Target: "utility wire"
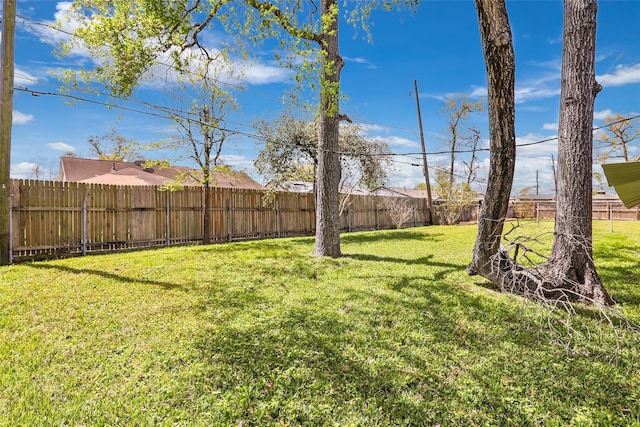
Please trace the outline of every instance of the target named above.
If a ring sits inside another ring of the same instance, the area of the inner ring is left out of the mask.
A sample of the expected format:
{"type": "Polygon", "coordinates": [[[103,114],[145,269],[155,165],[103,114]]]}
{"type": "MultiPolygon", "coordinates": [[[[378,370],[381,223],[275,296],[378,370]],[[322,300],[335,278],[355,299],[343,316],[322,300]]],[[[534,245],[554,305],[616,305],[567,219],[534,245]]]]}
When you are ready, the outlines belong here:
{"type": "MultiPolygon", "coordinates": [[[[281,96],[277,96],[245,87],[241,85],[217,79],[211,79],[219,84],[223,85],[242,91],[260,96],[266,98],[276,100],[282,103],[283,97],[281,96]]],[[[54,30],[74,38],[82,40],[82,39],[72,32],[66,31],[54,25],[36,21],[28,17],[19,15],[18,18],[22,19],[22,23],[27,25],[40,26],[54,30]]],[[[415,129],[410,129],[402,127],[372,122],[364,119],[358,121],[382,127],[384,128],[395,129],[406,131],[411,133],[415,133],[415,129]]],[[[164,108],[150,103],[131,97],[141,103],[153,108],[164,108]]],[[[175,68],[171,65],[157,60],[155,64],[171,69],[175,68]]],[[[100,92],[101,95],[114,97],[120,99],[125,99],[114,95],[100,92]]],[[[303,104],[289,102],[293,105],[304,108],[303,104]]],[[[195,74],[188,70],[184,70],[185,73],[193,76],[195,74]]],[[[46,43],[55,48],[53,44],[45,40],[46,43]]],[[[242,126],[251,127],[251,125],[238,124],[242,126]]],[[[76,64],[81,68],[83,67],[79,64],[76,64]]]]}
{"type": "MultiPolygon", "coordinates": [[[[77,101],[90,103],[151,116],[166,119],[174,120],[176,116],[192,123],[203,124],[199,120],[184,116],[194,115],[193,113],[185,112],[169,107],[155,104],[133,98],[136,101],[150,108],[160,110],[166,114],[160,114],[119,105],[106,103],[68,94],[50,92],[36,91],[21,87],[15,87],[16,90],[30,93],[34,96],[42,95],[64,97],[77,101]]],[[[382,153],[372,154],[364,152],[355,152],[334,151],[338,154],[349,156],[421,156],[423,152],[391,153],[382,153]]],[[[53,25],[36,21],[24,16],[18,16],[27,25],[37,25],[52,29],[75,38],[79,38],[75,34],[61,29],[53,25]]],[[[489,147],[464,150],[447,150],[427,152],[426,155],[462,154],[491,151],[489,147]]],[[[247,91],[268,98],[281,100],[281,98],[231,83],[213,79],[217,83],[226,85],[242,91],[247,91]]],[[[245,136],[256,140],[267,141],[269,139],[252,133],[221,127],[221,130],[245,136]]],[[[610,126],[639,118],[640,114],[628,117],[593,128],[593,132],[610,126]]],[[[516,147],[523,147],[537,145],[557,140],[558,136],[527,143],[516,144],[516,147]]],[[[361,120],[362,122],[401,130],[414,132],[416,131],[400,127],[379,124],[365,120],[361,120]]],[[[124,101],[129,99],[115,95],[99,92],[98,94],[124,101]]],[[[225,120],[225,123],[251,128],[251,125],[225,120]]],[[[171,68],[172,66],[158,61],[157,64],[171,68]]],[[[334,152],[331,150],[323,150],[327,152],[334,152]]]]}
{"type": "MultiPolygon", "coordinates": [[[[15,87],[16,90],[28,93],[34,96],[50,96],[66,98],[81,102],[85,102],[110,108],[114,108],[165,119],[174,120],[175,116],[196,124],[204,124],[199,120],[185,117],[175,113],[169,113],[170,115],[155,113],[123,106],[116,104],[111,104],[68,94],[32,90],[24,87],[15,87]]],[[[341,155],[354,156],[375,156],[379,157],[388,156],[421,156],[422,152],[388,153],[379,153],[373,154],[365,152],[348,152],[344,151],[322,150],[325,152],[333,152],[341,155]]],[[[245,136],[254,139],[266,142],[270,139],[256,134],[228,128],[224,127],[220,127],[221,130],[245,136]]],[[[552,141],[557,140],[557,136],[527,143],[516,144],[516,147],[522,147],[536,145],[552,141]]],[[[640,118],[640,114],[628,117],[592,129],[595,131],[615,124],[640,118]]],[[[453,150],[453,153],[458,154],[490,151],[490,148],[478,148],[474,150],[453,150]]],[[[427,152],[428,155],[436,155],[451,154],[451,150],[427,152]]],[[[177,111],[169,107],[155,106],[156,108],[177,111]]],[[[225,122],[250,127],[249,125],[235,123],[225,120],[225,122]]]]}

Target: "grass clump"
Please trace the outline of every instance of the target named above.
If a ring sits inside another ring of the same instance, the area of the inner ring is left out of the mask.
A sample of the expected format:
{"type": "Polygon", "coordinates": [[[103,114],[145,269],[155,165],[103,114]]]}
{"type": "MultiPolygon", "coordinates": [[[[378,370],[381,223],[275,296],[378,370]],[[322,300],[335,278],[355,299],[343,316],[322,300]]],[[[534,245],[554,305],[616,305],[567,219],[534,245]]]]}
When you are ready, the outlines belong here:
{"type": "MultiPolygon", "coordinates": [[[[377,425],[640,425],[640,347],[637,333],[626,325],[606,325],[597,313],[587,308],[574,314],[568,330],[566,313],[493,291],[483,280],[464,274],[477,229],[472,226],[423,228],[343,235],[343,259],[311,259],[312,240],[307,238],[179,248],[23,264],[0,268],[0,425],[268,425],[366,426],[377,425]]],[[[595,256],[603,281],[620,306],[615,308],[637,323],[640,319],[639,264],[640,224],[616,223],[617,233],[608,233],[608,224],[596,223],[595,256]]]]}

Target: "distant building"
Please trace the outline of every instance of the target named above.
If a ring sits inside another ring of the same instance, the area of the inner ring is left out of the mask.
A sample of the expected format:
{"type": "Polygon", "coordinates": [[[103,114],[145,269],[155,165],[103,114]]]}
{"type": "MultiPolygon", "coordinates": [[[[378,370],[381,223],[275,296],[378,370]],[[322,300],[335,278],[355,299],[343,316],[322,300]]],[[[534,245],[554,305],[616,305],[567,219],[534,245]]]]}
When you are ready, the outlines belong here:
{"type": "Polygon", "coordinates": [[[266,188],[271,189],[278,191],[290,192],[303,193],[313,193],[313,183],[309,182],[299,181],[287,181],[276,183],[272,181],[265,185],[266,188]]]}
{"type": "MultiPolygon", "coordinates": [[[[60,180],[64,182],[76,182],[115,185],[162,185],[178,181],[181,177],[188,175],[199,176],[200,171],[181,166],[155,166],[151,168],[144,168],[145,161],[123,162],[106,160],[88,159],[73,157],[61,157],[60,162],[60,180]]],[[[226,188],[263,189],[263,187],[244,172],[212,172],[212,186],[226,188]]],[[[180,181],[185,185],[200,185],[192,178],[188,177],[180,181]]]]}

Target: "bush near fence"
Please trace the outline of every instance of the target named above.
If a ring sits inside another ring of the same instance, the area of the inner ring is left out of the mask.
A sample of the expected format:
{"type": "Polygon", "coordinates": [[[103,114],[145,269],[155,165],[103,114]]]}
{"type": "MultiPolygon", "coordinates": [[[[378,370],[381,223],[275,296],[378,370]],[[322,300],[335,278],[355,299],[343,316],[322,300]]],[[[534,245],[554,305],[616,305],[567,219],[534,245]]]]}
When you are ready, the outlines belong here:
{"type": "MultiPolygon", "coordinates": [[[[12,180],[11,241],[13,261],[52,258],[167,246],[201,243],[203,226],[202,187],[186,187],[182,190],[173,192],[163,191],[154,186],[120,186],[50,181],[12,180]]],[[[313,194],[277,192],[272,206],[265,206],[263,202],[264,191],[227,188],[216,188],[211,192],[210,217],[211,241],[217,243],[243,240],[314,235],[315,231],[315,206],[313,194]]],[[[395,228],[383,202],[385,198],[374,196],[350,196],[349,204],[341,217],[341,232],[395,228]]],[[[413,215],[403,226],[427,225],[429,213],[425,199],[412,199],[413,215]]]]}

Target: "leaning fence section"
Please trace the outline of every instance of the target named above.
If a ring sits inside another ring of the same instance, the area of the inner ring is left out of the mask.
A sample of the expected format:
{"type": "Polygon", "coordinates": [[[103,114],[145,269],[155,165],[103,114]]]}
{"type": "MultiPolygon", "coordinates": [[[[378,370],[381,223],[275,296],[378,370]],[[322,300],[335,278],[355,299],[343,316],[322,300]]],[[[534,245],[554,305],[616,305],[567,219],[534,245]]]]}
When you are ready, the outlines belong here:
{"type": "MultiPolygon", "coordinates": [[[[156,186],[123,186],[26,180],[12,180],[11,239],[13,261],[72,256],[187,244],[197,244],[203,242],[205,192],[202,187],[186,187],[179,191],[162,191],[156,186]]],[[[243,240],[314,235],[315,231],[315,202],[313,194],[299,193],[277,193],[274,198],[265,198],[264,191],[226,188],[212,188],[208,195],[210,241],[216,243],[243,240]]],[[[425,201],[412,198],[409,205],[401,198],[350,196],[345,202],[340,218],[341,230],[345,232],[425,225],[428,221],[428,211],[425,201]],[[403,206],[406,215],[399,219],[393,215],[392,206],[403,206]]]]}

